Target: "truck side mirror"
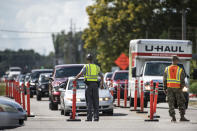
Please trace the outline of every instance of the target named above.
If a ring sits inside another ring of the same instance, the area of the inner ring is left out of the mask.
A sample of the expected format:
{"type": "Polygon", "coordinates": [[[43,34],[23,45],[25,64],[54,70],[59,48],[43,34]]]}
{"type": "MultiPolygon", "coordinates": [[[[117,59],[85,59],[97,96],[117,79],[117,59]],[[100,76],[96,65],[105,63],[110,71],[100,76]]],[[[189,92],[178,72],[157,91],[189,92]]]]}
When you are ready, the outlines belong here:
{"type": "Polygon", "coordinates": [[[132,70],[132,77],[136,77],[136,67],[133,67],[132,70]]]}
{"type": "Polygon", "coordinates": [[[197,69],[194,69],[193,72],[192,77],[193,75],[193,79],[197,79],[197,69]]]}

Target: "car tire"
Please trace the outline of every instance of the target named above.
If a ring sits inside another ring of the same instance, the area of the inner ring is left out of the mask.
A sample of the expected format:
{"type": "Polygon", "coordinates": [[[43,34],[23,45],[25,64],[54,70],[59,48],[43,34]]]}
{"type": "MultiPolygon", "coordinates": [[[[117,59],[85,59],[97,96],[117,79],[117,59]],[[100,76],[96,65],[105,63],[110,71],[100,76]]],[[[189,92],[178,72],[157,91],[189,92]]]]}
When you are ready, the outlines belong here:
{"type": "Polygon", "coordinates": [[[20,119],[19,121],[19,125],[23,125],[24,124],[24,120],[20,119]]]}
{"type": "Polygon", "coordinates": [[[58,110],[58,104],[54,103],[50,101],[49,106],[50,109],[53,110],[58,110]]]}
{"type": "Polygon", "coordinates": [[[144,108],[147,108],[148,102],[147,100],[144,100],[144,108]]]}
{"type": "Polygon", "coordinates": [[[130,98],[130,107],[133,107],[134,105],[134,98],[130,98]]]}
{"type": "Polygon", "coordinates": [[[70,116],[70,112],[66,111],[64,111],[64,115],[66,116],[70,116]]]}
{"type": "Polygon", "coordinates": [[[113,116],[113,109],[109,109],[111,110],[103,111],[103,115],[112,116],[113,116]]]}
{"type": "Polygon", "coordinates": [[[64,115],[64,110],[62,108],[60,112],[61,112],[61,115],[64,115]]]}
{"type": "Polygon", "coordinates": [[[33,92],[30,91],[30,98],[33,98],[33,92]]]}
{"type": "Polygon", "coordinates": [[[37,93],[37,101],[41,101],[42,98],[41,93],[37,93]]]}

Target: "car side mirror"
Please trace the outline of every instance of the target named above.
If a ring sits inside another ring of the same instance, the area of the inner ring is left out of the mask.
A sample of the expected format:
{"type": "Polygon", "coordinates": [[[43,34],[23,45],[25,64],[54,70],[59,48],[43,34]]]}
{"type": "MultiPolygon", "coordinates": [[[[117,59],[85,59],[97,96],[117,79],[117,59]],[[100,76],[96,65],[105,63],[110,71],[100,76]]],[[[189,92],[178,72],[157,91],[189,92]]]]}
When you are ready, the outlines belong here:
{"type": "Polygon", "coordinates": [[[53,77],[49,77],[50,82],[51,81],[54,81],[53,77]]]}
{"type": "Polygon", "coordinates": [[[132,77],[136,77],[136,67],[133,67],[132,70],[132,77]]]}

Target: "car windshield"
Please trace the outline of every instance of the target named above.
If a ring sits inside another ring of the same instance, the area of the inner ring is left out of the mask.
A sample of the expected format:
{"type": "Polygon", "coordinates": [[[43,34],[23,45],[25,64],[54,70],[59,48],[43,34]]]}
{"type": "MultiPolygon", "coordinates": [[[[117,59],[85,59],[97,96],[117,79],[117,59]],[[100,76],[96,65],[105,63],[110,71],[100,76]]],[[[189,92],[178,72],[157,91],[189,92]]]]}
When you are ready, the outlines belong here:
{"type": "Polygon", "coordinates": [[[19,69],[10,69],[10,71],[22,71],[19,69]]]}
{"type": "Polygon", "coordinates": [[[128,78],[128,72],[118,72],[120,73],[115,73],[114,80],[127,80],[128,78]]]}
{"type": "MultiPolygon", "coordinates": [[[[77,89],[86,89],[86,84],[85,84],[83,79],[79,79],[78,81],[77,79],[77,89]]],[[[68,90],[72,90],[73,88],[73,81],[70,81],[69,84],[68,90]]]]}
{"type": "Polygon", "coordinates": [[[111,78],[113,74],[114,73],[109,73],[106,75],[106,79],[109,78],[111,78]]]}
{"type": "Polygon", "coordinates": [[[75,76],[80,72],[83,67],[84,66],[73,66],[71,67],[64,67],[58,68],[56,69],[55,78],[63,78],[68,77],[75,76]]]}
{"type": "Polygon", "coordinates": [[[40,75],[39,80],[41,83],[49,82],[49,77],[47,77],[44,75],[40,75]]]}
{"type": "Polygon", "coordinates": [[[26,75],[25,77],[25,81],[28,81],[30,77],[30,75],[26,75]]]}
{"type": "Polygon", "coordinates": [[[25,80],[25,75],[22,75],[22,77],[21,75],[19,79],[21,83],[22,82],[25,80]]]}
{"type": "MultiPolygon", "coordinates": [[[[172,64],[170,63],[147,63],[146,66],[144,75],[147,76],[145,75],[150,76],[163,76],[165,68],[170,65],[172,64]]],[[[178,64],[179,67],[183,68],[184,72],[185,72],[184,68],[182,64],[178,64]]]]}
{"type": "Polygon", "coordinates": [[[35,71],[37,72],[33,72],[31,75],[31,78],[34,79],[38,79],[41,73],[52,73],[52,71],[35,71]]]}

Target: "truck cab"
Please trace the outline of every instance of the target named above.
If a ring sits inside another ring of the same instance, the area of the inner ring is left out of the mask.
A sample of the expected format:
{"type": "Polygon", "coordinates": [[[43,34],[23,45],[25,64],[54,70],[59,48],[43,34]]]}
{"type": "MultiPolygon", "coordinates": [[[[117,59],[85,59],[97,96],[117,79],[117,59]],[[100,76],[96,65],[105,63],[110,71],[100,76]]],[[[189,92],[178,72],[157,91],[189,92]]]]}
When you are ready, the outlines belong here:
{"type": "MultiPolygon", "coordinates": [[[[135,81],[138,80],[138,87],[140,87],[140,82],[143,81],[144,101],[144,107],[146,107],[149,100],[150,88],[150,81],[152,80],[154,84],[154,88],[157,82],[159,82],[159,84],[158,102],[166,102],[166,96],[164,92],[163,85],[163,77],[164,71],[167,66],[171,65],[171,59],[173,55],[175,55],[179,56],[180,60],[179,66],[182,67],[186,77],[185,80],[186,85],[183,90],[184,94],[184,95],[187,101],[186,103],[186,107],[187,107],[189,99],[188,91],[189,83],[190,66],[190,62],[192,55],[192,45],[191,41],[181,40],[171,40],[149,39],[140,39],[138,40],[131,40],[130,44],[129,57],[130,61],[129,66],[129,88],[128,93],[130,97],[130,106],[134,106],[133,105],[135,86],[135,81]]],[[[141,92],[140,88],[138,88],[138,99],[140,98],[140,92],[141,92]]],[[[138,100],[138,105],[140,105],[139,103],[140,101],[138,100]]]]}

